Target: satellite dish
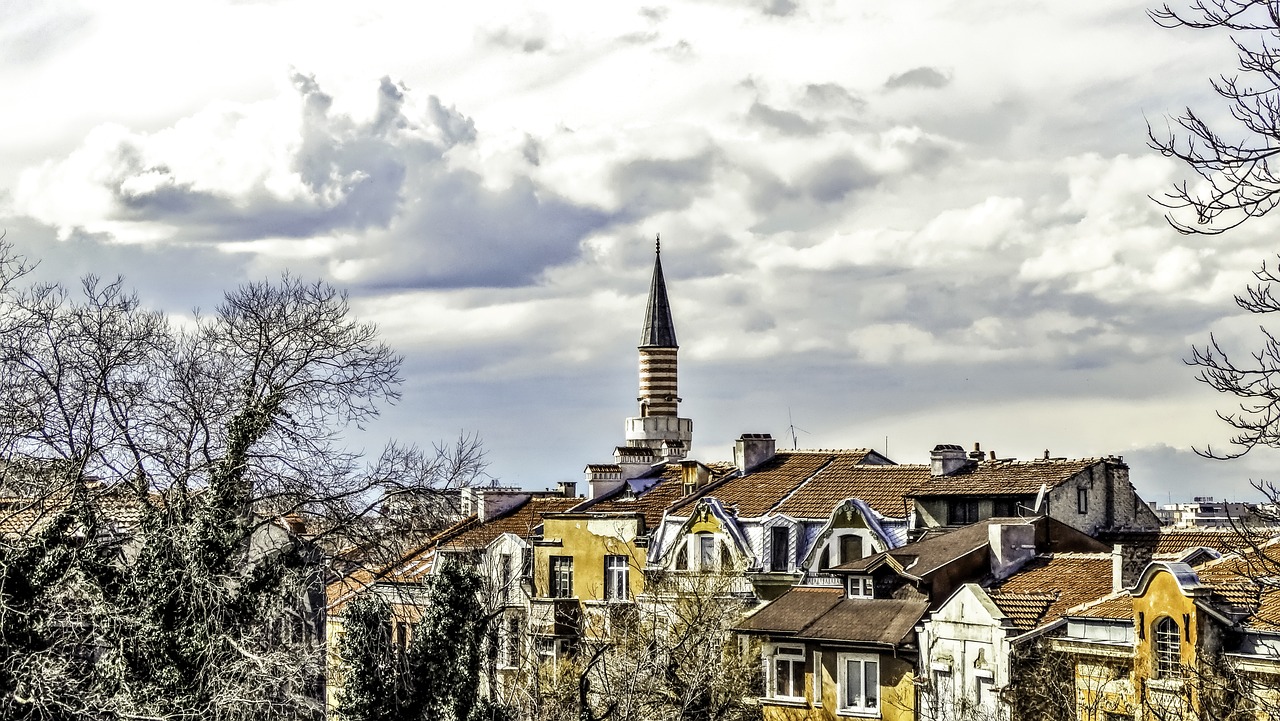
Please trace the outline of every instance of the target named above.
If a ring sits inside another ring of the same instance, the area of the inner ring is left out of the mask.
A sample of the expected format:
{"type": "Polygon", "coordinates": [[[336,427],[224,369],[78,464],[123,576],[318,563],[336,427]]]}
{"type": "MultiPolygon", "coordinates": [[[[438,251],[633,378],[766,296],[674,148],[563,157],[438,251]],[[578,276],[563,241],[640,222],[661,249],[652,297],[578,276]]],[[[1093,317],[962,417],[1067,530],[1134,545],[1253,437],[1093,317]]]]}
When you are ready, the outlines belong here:
{"type": "Polygon", "coordinates": [[[1042,483],[1037,495],[1035,503],[1033,507],[1033,513],[1039,514],[1041,513],[1047,491],[1047,484],[1042,483]]]}

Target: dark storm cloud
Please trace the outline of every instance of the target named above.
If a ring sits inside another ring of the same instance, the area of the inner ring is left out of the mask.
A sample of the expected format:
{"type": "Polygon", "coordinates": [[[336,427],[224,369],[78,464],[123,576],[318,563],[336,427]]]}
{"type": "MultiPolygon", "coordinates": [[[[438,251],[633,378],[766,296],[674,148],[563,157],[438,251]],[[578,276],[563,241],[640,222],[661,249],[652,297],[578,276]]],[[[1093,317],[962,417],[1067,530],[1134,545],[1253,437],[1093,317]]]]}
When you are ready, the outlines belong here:
{"type": "Polygon", "coordinates": [[[843,155],[822,162],[809,169],[800,179],[799,184],[809,198],[824,204],[844,202],[853,191],[874,187],[880,180],[880,176],[869,168],[857,157],[850,155],[843,155]]]}
{"type": "Polygon", "coordinates": [[[805,118],[798,113],[775,108],[756,100],[752,105],[747,114],[748,120],[774,129],[786,135],[801,136],[813,136],[822,132],[825,124],[805,118]]]}
{"type": "Polygon", "coordinates": [[[923,66],[912,69],[900,74],[893,75],[885,82],[884,87],[888,89],[911,88],[943,88],[951,82],[950,76],[935,68],[923,66]]]}
{"type": "Polygon", "coordinates": [[[685,209],[710,182],[718,155],[711,150],[695,156],[678,159],[638,159],[623,163],[614,168],[610,175],[611,184],[618,197],[620,206],[627,217],[640,218],[660,212],[685,209]]]}
{"type": "Polygon", "coordinates": [[[763,11],[766,15],[784,17],[792,15],[798,8],[798,4],[792,0],[765,0],[763,11]]]}
{"type": "Polygon", "coordinates": [[[146,305],[175,313],[186,313],[196,306],[210,308],[220,300],[223,292],[251,279],[249,255],[224,253],[206,245],[170,245],[124,244],[116,242],[107,234],[94,234],[72,228],[61,241],[54,228],[26,217],[0,218],[0,226],[6,231],[5,242],[12,243],[15,252],[37,265],[30,279],[45,282],[59,282],[75,287],[78,279],[90,274],[106,278],[124,277],[127,287],[134,289],[146,305]]]}
{"type": "MultiPolygon", "coordinates": [[[[449,149],[474,144],[478,131],[472,119],[430,95],[422,118],[406,114],[406,89],[384,77],[379,85],[374,117],[362,122],[332,111],[333,100],[312,77],[298,73],[292,78],[301,102],[301,141],[289,164],[308,192],[300,197],[283,197],[262,185],[237,193],[201,188],[196,179],[182,177],[160,159],[146,160],[145,138],[122,138],[110,157],[111,177],[105,184],[117,203],[117,216],[132,221],[159,221],[173,226],[175,241],[237,242],[271,238],[305,239],[333,234],[358,234],[363,240],[333,257],[357,270],[344,276],[351,283],[376,287],[411,287],[508,286],[534,282],[545,268],[575,259],[583,237],[613,221],[611,215],[599,209],[574,203],[520,175],[503,188],[492,189],[472,170],[451,166],[443,156],[449,149]]],[[[710,160],[697,158],[687,161],[638,163],[616,174],[619,190],[641,210],[663,207],[680,199],[668,186],[688,189],[706,181],[710,160]]],[[[531,165],[539,164],[542,148],[531,137],[520,152],[531,165]]]]}
{"type": "Polygon", "coordinates": [[[583,238],[614,221],[613,216],[601,210],[574,204],[537,187],[528,179],[517,179],[510,187],[497,191],[484,188],[481,176],[465,171],[437,172],[414,183],[417,193],[407,200],[392,232],[374,234],[346,256],[368,266],[355,281],[364,286],[383,288],[508,287],[536,282],[544,269],[568,262],[578,256],[583,238]]]}
{"type": "Polygon", "coordinates": [[[805,104],[818,107],[840,109],[856,112],[864,111],[868,102],[843,86],[835,83],[806,84],[802,99],[805,104]]]}

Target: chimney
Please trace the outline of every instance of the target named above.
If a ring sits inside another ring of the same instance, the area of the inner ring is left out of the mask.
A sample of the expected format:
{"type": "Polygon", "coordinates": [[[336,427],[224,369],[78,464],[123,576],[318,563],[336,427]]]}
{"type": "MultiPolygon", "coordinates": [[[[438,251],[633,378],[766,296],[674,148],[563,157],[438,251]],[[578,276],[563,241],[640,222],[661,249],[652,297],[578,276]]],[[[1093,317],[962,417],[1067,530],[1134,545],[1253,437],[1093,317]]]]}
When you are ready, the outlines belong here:
{"type": "Polygon", "coordinates": [[[998,579],[1006,578],[1017,570],[1036,554],[1035,534],[1035,525],[1026,523],[991,524],[988,528],[988,539],[990,550],[990,565],[992,575],[998,579]]]}
{"type": "Polygon", "coordinates": [[[559,481],[558,484],[560,495],[566,498],[576,498],[577,496],[576,490],[577,482],[573,481],[559,481]]]}
{"type": "Polygon", "coordinates": [[[970,461],[962,447],[958,445],[946,444],[941,444],[934,447],[931,452],[931,476],[937,477],[951,475],[968,466],[970,461]]]}
{"type": "Polygon", "coordinates": [[[588,464],[585,469],[585,479],[589,487],[588,498],[592,499],[597,498],[610,492],[621,486],[624,481],[622,474],[622,468],[617,464],[588,464]]]}
{"type": "Polygon", "coordinates": [[[776,450],[775,441],[769,433],[743,433],[735,443],[734,450],[734,461],[740,472],[745,473],[773,457],[776,450]]]}
{"type": "Polygon", "coordinates": [[[1146,567],[1152,560],[1152,548],[1149,544],[1137,543],[1130,543],[1122,544],[1118,543],[1113,546],[1112,557],[1112,570],[1113,592],[1133,587],[1146,567]]]}
{"type": "Polygon", "coordinates": [[[969,458],[975,461],[980,462],[984,459],[984,454],[980,447],[980,443],[976,442],[975,441],[973,450],[968,454],[969,458]]]}

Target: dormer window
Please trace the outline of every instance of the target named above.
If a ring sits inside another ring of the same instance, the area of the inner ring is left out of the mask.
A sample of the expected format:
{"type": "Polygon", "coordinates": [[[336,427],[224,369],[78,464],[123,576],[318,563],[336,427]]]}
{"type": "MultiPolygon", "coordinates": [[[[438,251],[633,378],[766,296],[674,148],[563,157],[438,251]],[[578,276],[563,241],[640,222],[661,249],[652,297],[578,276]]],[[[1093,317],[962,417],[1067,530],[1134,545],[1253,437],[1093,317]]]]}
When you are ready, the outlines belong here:
{"type": "Polygon", "coordinates": [[[874,598],[874,586],[873,579],[868,576],[852,576],[847,579],[847,594],[849,598],[874,598]]]}
{"type": "Polygon", "coordinates": [[[770,563],[769,570],[775,572],[787,572],[789,568],[788,560],[790,544],[790,533],[788,529],[774,526],[771,530],[770,545],[770,563]]]}

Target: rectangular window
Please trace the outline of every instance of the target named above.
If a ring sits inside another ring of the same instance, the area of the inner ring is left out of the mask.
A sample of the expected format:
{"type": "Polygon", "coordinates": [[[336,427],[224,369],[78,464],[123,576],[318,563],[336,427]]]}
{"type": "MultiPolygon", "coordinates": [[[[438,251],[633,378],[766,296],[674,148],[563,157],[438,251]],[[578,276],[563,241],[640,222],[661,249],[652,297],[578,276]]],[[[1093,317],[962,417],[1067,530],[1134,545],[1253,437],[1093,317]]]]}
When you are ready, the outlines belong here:
{"type": "Polygon", "coordinates": [[[534,553],[532,548],[523,548],[521,554],[521,577],[528,579],[532,578],[534,565],[534,553]]]}
{"type": "Polygon", "coordinates": [[[769,697],[788,700],[804,700],[804,649],[800,647],[775,647],[769,661],[768,674],[769,680],[768,687],[769,697]]]}
{"type": "Polygon", "coordinates": [[[505,645],[505,666],[513,668],[520,666],[522,641],[523,636],[521,618],[517,616],[511,616],[507,619],[505,645]]]}
{"type": "Polygon", "coordinates": [[[701,534],[698,536],[699,542],[699,571],[708,572],[715,569],[716,559],[716,540],[714,536],[706,534],[701,534]]]}
{"type": "Polygon", "coordinates": [[[812,705],[820,708],[823,704],[822,700],[823,696],[823,678],[822,651],[815,651],[813,655],[812,686],[812,705]]]}
{"type": "Polygon", "coordinates": [[[839,711],[868,714],[878,713],[880,709],[879,664],[877,656],[857,654],[839,654],[839,711]]]}
{"type": "Polygon", "coordinates": [[[969,525],[979,521],[979,504],[978,500],[962,499],[948,501],[948,525],[969,525]]]}
{"type": "Polygon", "coordinates": [[[685,539],[680,539],[675,561],[675,569],[681,571],[688,570],[689,565],[688,560],[688,545],[685,539]]]}
{"type": "Polygon", "coordinates": [[[857,597],[864,598],[874,598],[874,586],[872,577],[858,576],[853,576],[848,578],[848,596],[851,598],[857,597]]]}
{"type": "Polygon", "coordinates": [[[788,560],[790,543],[790,533],[788,528],[773,527],[771,531],[770,566],[770,570],[776,572],[785,572],[789,570],[788,560]]]}
{"type": "Polygon", "coordinates": [[[627,556],[621,555],[606,555],[604,561],[605,583],[605,600],[618,601],[624,601],[629,599],[629,568],[627,556]]]}
{"type": "Polygon", "coordinates": [[[513,581],[512,554],[504,553],[499,556],[501,588],[499,594],[499,599],[502,604],[507,604],[511,602],[513,581]]]}
{"type": "Polygon", "coordinates": [[[840,555],[840,564],[846,564],[863,557],[862,540],[860,536],[856,535],[845,535],[840,537],[839,541],[840,555]]]}
{"type": "Polygon", "coordinates": [[[557,598],[573,598],[573,556],[550,556],[550,586],[551,596],[557,598]]]}
{"type": "Polygon", "coordinates": [[[1083,514],[1087,513],[1088,509],[1088,489],[1083,487],[1078,489],[1078,513],[1083,514]]]}
{"type": "Polygon", "coordinates": [[[1019,516],[1017,499],[1007,498],[998,498],[993,500],[993,517],[1015,517],[1019,516]]]}

